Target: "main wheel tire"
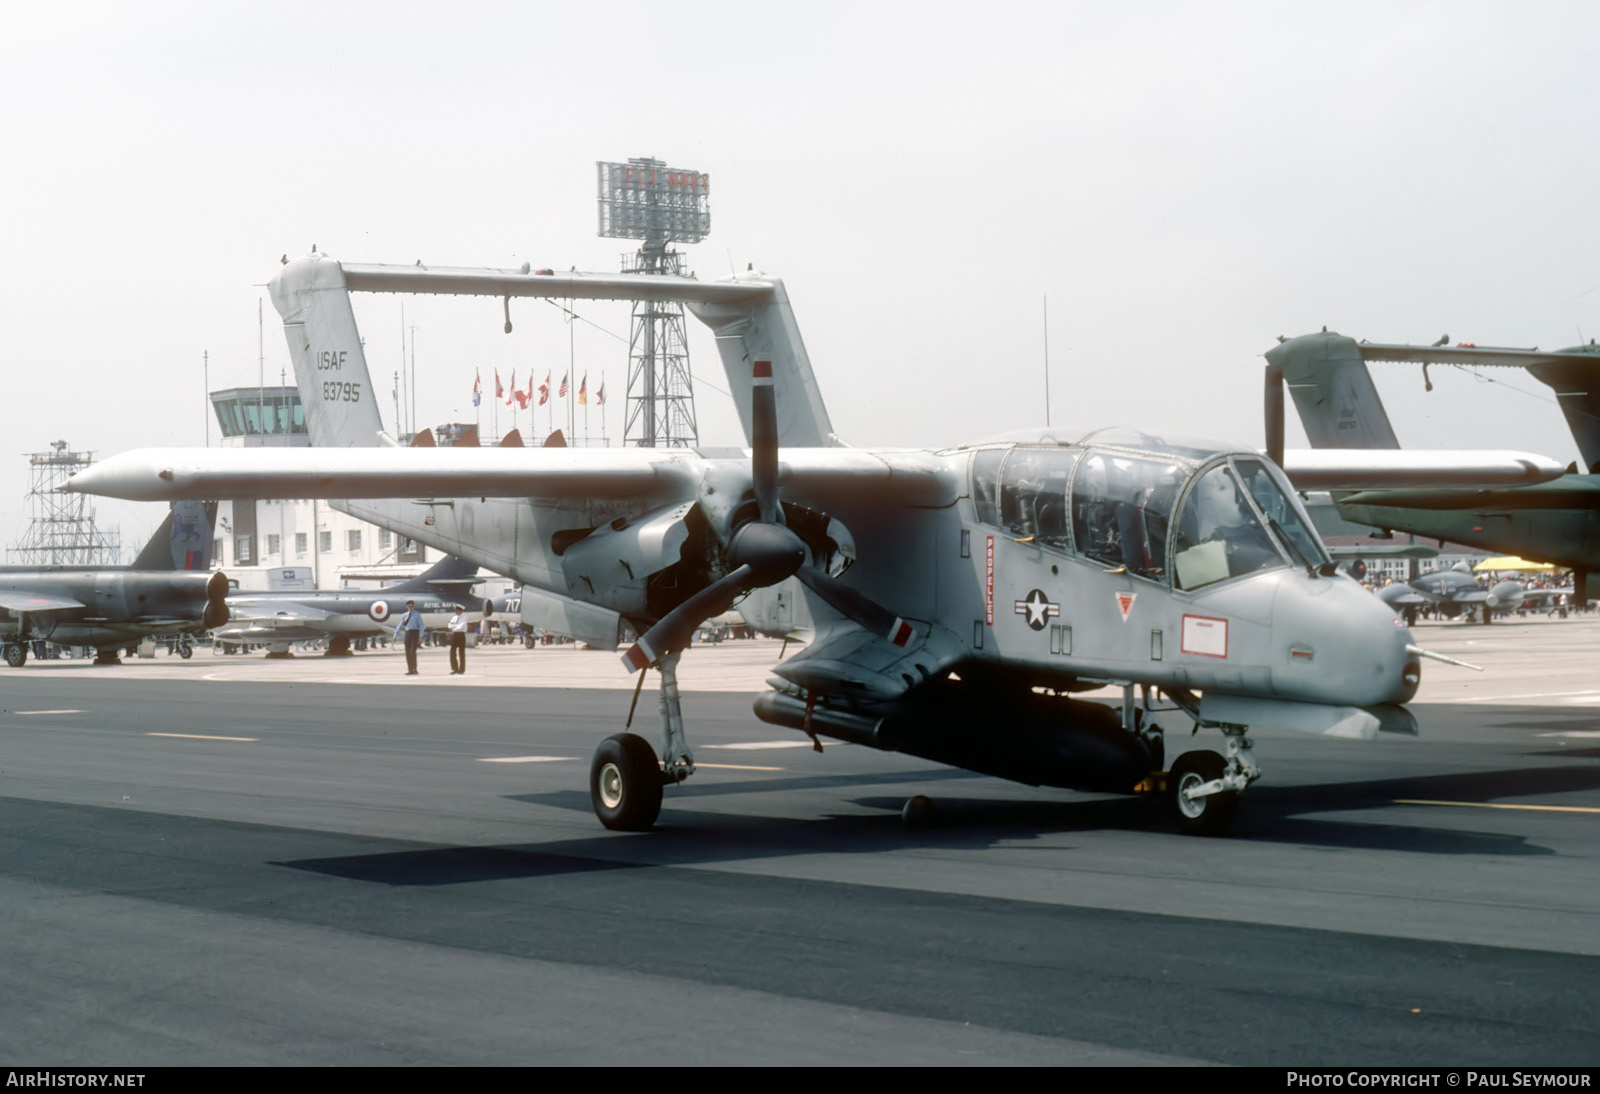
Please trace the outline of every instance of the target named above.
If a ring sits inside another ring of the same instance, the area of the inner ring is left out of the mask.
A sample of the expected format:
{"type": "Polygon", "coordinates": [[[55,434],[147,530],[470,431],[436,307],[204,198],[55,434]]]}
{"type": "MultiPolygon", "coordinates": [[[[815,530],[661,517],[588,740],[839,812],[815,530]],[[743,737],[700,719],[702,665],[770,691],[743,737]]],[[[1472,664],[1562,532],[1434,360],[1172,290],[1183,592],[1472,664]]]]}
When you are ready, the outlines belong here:
{"type": "Polygon", "coordinates": [[[648,742],[638,735],[626,733],[606,738],[597,749],[591,764],[590,782],[591,802],[597,816],[608,829],[628,831],[645,831],[651,829],[659,814],[662,800],[663,778],[657,757],[648,742]]]}
{"type": "Polygon", "coordinates": [[[1179,827],[1186,834],[1212,836],[1223,834],[1230,827],[1237,808],[1238,791],[1225,791],[1199,798],[1187,798],[1184,792],[1221,777],[1225,772],[1226,764],[1222,756],[1212,751],[1191,751],[1180,756],[1170,770],[1167,782],[1173,811],[1179,827]]]}
{"type": "Polygon", "coordinates": [[[5,661],[11,668],[21,668],[27,661],[27,647],[20,643],[7,645],[5,649],[5,661]]]}
{"type": "Polygon", "coordinates": [[[177,651],[179,658],[187,660],[193,657],[193,648],[189,643],[178,644],[177,651]]]}

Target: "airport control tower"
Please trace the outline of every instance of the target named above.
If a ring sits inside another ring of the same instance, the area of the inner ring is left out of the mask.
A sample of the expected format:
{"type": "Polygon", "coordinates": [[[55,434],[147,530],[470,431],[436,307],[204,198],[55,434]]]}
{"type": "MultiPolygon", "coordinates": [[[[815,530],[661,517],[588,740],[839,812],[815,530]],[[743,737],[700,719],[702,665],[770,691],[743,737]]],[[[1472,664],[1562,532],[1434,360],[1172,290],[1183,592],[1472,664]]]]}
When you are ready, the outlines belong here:
{"type": "MultiPolygon", "coordinates": [[[[624,163],[598,162],[599,236],[638,239],[642,244],[633,255],[624,256],[623,272],[647,275],[682,274],[682,257],[671,244],[700,242],[709,232],[708,176],[697,171],[669,168],[661,160],[637,158],[624,163]]],[[[692,447],[699,442],[682,304],[640,301],[634,306],[630,343],[630,361],[623,444],[640,447],[692,447]]]]}

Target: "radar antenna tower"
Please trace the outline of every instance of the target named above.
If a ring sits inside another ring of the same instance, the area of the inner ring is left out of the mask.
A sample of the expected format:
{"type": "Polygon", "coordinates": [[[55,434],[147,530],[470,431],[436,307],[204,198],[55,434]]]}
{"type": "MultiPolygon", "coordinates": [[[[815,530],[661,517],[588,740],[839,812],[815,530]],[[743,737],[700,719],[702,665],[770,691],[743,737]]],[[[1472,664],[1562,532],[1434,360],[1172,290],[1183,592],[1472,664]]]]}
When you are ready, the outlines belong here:
{"type": "MultiPolygon", "coordinates": [[[[645,275],[682,275],[682,256],[670,244],[700,242],[709,231],[708,176],[696,171],[671,168],[654,158],[634,158],[625,163],[598,162],[599,236],[641,240],[636,253],[623,256],[623,272],[645,275]]],[[[683,308],[679,303],[639,301],[633,307],[623,445],[642,447],[692,447],[699,443],[683,308]]]]}

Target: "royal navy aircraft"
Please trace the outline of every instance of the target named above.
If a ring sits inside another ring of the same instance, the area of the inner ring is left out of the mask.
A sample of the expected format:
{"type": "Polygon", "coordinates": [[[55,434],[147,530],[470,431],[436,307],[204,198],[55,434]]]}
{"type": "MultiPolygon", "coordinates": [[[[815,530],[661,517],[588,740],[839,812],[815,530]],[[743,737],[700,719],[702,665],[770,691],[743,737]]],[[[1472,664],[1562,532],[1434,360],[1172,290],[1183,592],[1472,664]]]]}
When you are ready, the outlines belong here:
{"type": "MultiPolygon", "coordinates": [[[[227,577],[209,571],[215,505],[197,501],[180,501],[171,510],[131,567],[100,567],[0,568],[0,637],[6,663],[15,668],[26,663],[29,642],[41,641],[64,646],[93,646],[96,650],[95,664],[117,664],[120,650],[148,636],[195,635],[226,620],[227,577]]],[[[191,656],[191,647],[185,640],[176,648],[183,657],[191,656]]]]}
{"type": "MultiPolygon", "coordinates": [[[[350,655],[352,639],[388,636],[408,600],[414,600],[428,628],[442,627],[457,605],[475,609],[482,604],[471,596],[479,565],[455,556],[447,556],[415,578],[376,590],[352,589],[230,594],[226,599],[231,619],[214,633],[218,643],[264,645],[270,656],[288,656],[290,646],[296,641],[327,640],[326,656],[350,655]]],[[[482,614],[474,609],[468,616],[475,621],[482,614]]]]}
{"type": "MultiPolygon", "coordinates": [[[[752,272],[712,283],[689,278],[345,264],[317,253],[282,265],[269,287],[285,326],[314,448],[298,450],[144,450],[113,457],[74,478],[71,489],[137,499],[198,496],[327,497],[335,507],[520,580],[522,621],[615,649],[624,622],[640,635],[622,659],[629,670],[658,670],[663,748],[627,732],[601,741],[590,768],[590,801],[606,827],[641,831],[656,823],[664,789],[694,772],[675,672],[697,626],[737,602],[779,592],[804,598],[813,622],[808,645],[778,664],[754,711],[767,722],[1037,785],[1119,792],[1165,788],[1180,827],[1201,834],[1225,830],[1241,792],[1260,776],[1248,731],[1255,725],[1353,737],[1416,728],[1404,705],[1417,691],[1422,651],[1391,612],[1331,563],[1281,467],[1258,452],[1218,442],[1132,429],[1039,429],[938,451],[846,449],[834,435],[782,281],[752,272]],[[680,301],[713,329],[750,449],[399,448],[384,431],[349,297],[351,291],[446,293],[504,298],[509,323],[511,297],[680,301]],[[1221,733],[1222,750],[1192,749],[1166,764],[1163,726],[1188,722],[1221,733]],[[1073,697],[1108,685],[1121,691],[1115,706],[1073,697]]],[[[1428,453],[1406,462],[1392,453],[1294,454],[1302,485],[1396,485],[1448,476],[1468,483],[1534,481],[1560,472],[1535,457],[1428,453]]]]}
{"type": "Polygon", "coordinates": [[[1556,480],[1473,489],[1424,487],[1364,490],[1335,496],[1339,512],[1347,521],[1480,547],[1498,554],[1517,555],[1574,570],[1577,603],[1600,596],[1600,386],[1600,347],[1584,346],[1550,352],[1470,346],[1421,346],[1364,342],[1327,330],[1284,340],[1266,352],[1268,421],[1282,414],[1282,386],[1287,385],[1311,444],[1316,448],[1399,450],[1399,444],[1367,367],[1369,361],[1398,362],[1524,367],[1554,389],[1590,473],[1580,473],[1575,465],[1556,480]]]}

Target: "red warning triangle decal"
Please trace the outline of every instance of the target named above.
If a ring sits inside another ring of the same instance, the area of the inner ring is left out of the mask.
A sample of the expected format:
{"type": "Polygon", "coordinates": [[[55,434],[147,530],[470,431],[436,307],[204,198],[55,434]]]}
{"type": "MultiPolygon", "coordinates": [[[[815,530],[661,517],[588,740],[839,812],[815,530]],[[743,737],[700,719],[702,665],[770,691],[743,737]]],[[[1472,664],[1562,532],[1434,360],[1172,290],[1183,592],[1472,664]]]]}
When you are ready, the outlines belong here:
{"type": "Polygon", "coordinates": [[[1115,596],[1123,621],[1126,622],[1137,595],[1137,594],[1126,592],[1117,592],[1115,596]]]}

